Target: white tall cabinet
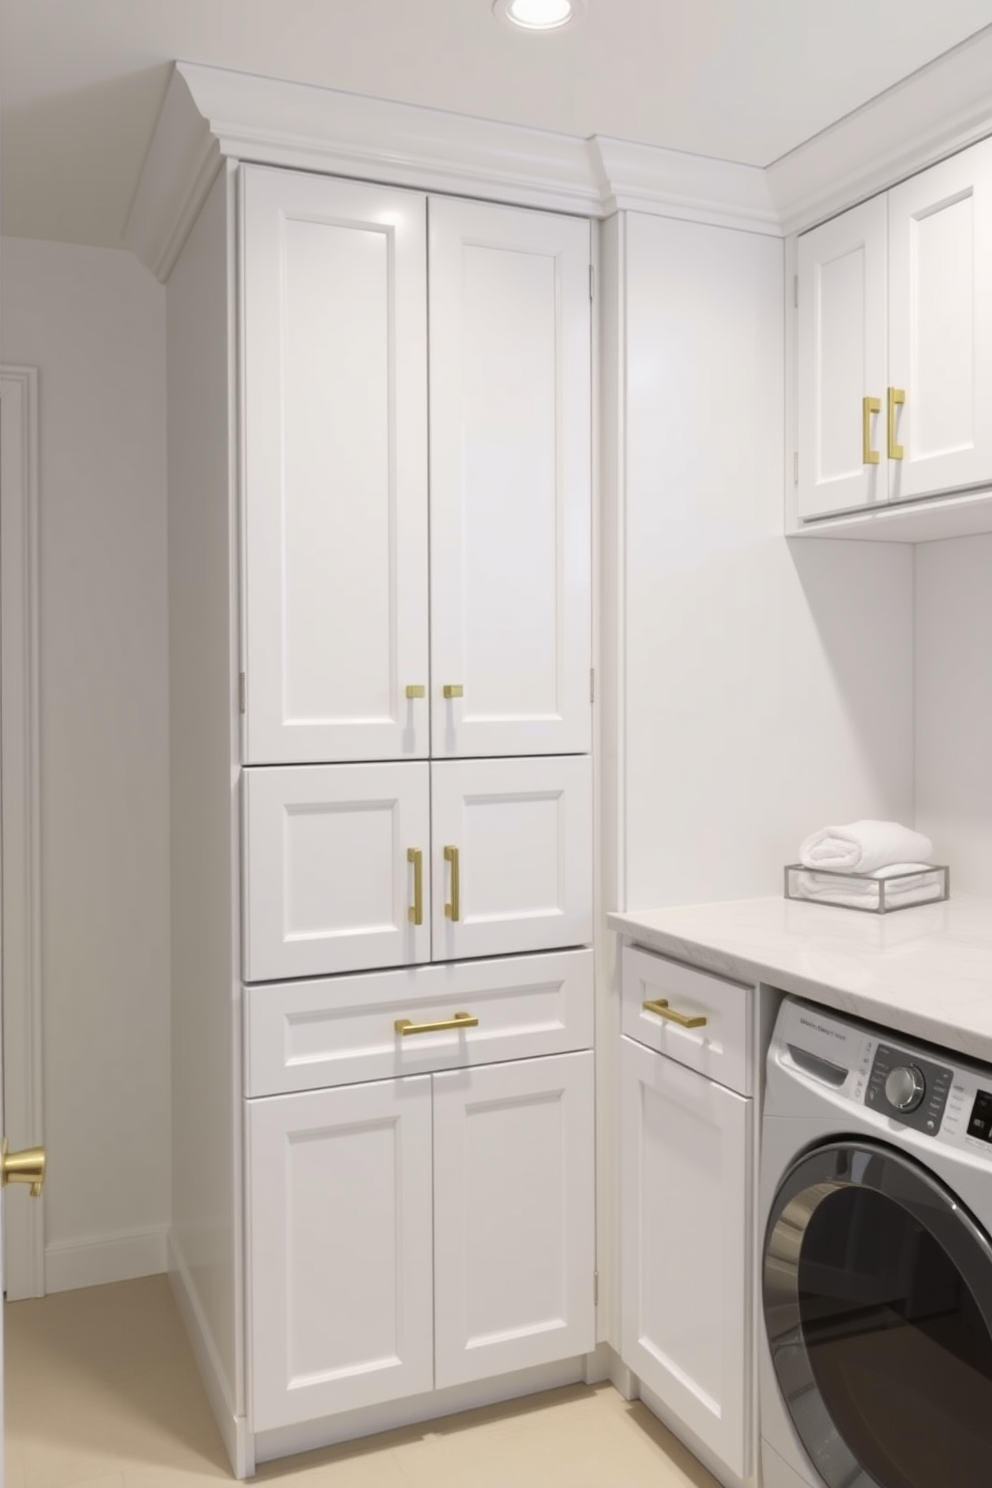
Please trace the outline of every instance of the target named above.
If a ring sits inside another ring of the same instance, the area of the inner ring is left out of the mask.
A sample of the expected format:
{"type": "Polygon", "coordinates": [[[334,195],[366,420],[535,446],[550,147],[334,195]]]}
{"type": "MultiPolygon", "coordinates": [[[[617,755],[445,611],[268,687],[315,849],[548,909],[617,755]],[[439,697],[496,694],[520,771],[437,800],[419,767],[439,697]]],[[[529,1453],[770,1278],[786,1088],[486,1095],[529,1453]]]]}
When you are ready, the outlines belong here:
{"type": "MultiPolygon", "coordinates": [[[[170,351],[179,413],[171,429],[178,460],[197,479],[173,495],[173,599],[212,625],[227,598],[227,727],[212,696],[213,755],[226,732],[229,861],[198,897],[184,878],[183,913],[221,946],[212,913],[225,912],[233,1011],[228,1068],[212,1071],[229,1093],[207,1096],[202,1053],[176,1158],[194,1160],[193,1122],[227,1123],[235,1160],[218,1267],[197,1266],[203,1196],[181,1175],[175,1266],[214,1373],[231,1381],[216,1405],[239,1472],[261,1459],[349,1432],[346,1415],[420,1395],[427,1416],[436,1392],[511,1375],[536,1389],[542,1367],[577,1360],[595,1346],[592,953],[590,226],[587,220],[257,166],[238,166],[213,190],[170,281],[170,351]],[[209,399],[183,399],[199,375],[204,304],[223,288],[209,399]]],[[[199,722],[179,709],[174,814],[181,826],[175,876],[206,877],[196,858],[196,820],[206,803],[199,722]]],[[[206,700],[203,655],[191,631],[173,657],[173,692],[206,700]]],[[[186,1068],[194,997],[177,988],[177,1059],[186,1068]]],[[[194,953],[184,970],[209,997],[203,963],[194,953]]]]}

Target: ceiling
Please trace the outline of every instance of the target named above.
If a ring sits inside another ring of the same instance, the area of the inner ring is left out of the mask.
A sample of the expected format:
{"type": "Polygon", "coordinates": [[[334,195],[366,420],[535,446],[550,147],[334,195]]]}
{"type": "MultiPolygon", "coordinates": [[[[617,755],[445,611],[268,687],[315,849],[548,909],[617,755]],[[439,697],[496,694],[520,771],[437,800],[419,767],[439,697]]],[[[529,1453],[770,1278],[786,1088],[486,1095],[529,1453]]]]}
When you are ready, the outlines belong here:
{"type": "Polygon", "coordinates": [[[4,0],[0,12],[0,226],[9,235],[120,247],[122,229],[172,61],[178,58],[587,137],[597,133],[763,167],[992,22],[992,0],[637,0],[586,0],[584,15],[575,26],[550,35],[518,34],[492,16],[491,0],[4,0]]]}

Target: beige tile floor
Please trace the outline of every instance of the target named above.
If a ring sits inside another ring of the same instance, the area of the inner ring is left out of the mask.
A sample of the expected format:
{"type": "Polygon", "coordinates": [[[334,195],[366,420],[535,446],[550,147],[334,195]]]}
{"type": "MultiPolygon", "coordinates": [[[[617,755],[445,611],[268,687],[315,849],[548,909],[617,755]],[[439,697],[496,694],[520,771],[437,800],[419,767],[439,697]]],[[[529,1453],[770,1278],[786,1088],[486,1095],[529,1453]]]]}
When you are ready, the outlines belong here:
{"type": "MultiPolygon", "coordinates": [[[[154,1277],[5,1305],[6,1488],[191,1488],[230,1480],[229,1468],[165,1277],[154,1277]]],[[[262,1466],[255,1481],[299,1488],[719,1488],[715,1481],[641,1405],[626,1403],[609,1385],[570,1388],[262,1466]]]]}

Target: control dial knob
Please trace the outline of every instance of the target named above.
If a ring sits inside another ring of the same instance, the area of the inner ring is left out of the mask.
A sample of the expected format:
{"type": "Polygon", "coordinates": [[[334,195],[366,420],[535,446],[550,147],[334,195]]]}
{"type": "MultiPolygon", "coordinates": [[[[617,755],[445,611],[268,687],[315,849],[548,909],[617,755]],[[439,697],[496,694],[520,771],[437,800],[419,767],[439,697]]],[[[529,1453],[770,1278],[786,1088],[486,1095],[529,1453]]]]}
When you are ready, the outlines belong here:
{"type": "Polygon", "coordinates": [[[925,1079],[920,1070],[914,1066],[898,1066],[889,1072],[885,1082],[885,1094],[889,1103],[900,1111],[912,1111],[920,1104],[925,1093],[925,1079]]]}

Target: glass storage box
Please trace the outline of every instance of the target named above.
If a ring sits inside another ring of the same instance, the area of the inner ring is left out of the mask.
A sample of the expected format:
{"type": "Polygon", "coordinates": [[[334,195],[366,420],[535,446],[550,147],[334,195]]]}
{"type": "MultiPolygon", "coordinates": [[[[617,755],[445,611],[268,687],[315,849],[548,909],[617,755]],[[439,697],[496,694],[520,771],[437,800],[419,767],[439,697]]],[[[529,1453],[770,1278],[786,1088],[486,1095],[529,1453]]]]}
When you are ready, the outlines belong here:
{"type": "Polygon", "coordinates": [[[871,874],[806,867],[800,863],[785,866],[785,898],[855,909],[874,914],[884,914],[900,909],[946,900],[949,896],[949,868],[945,865],[931,865],[881,877],[871,874]]]}

